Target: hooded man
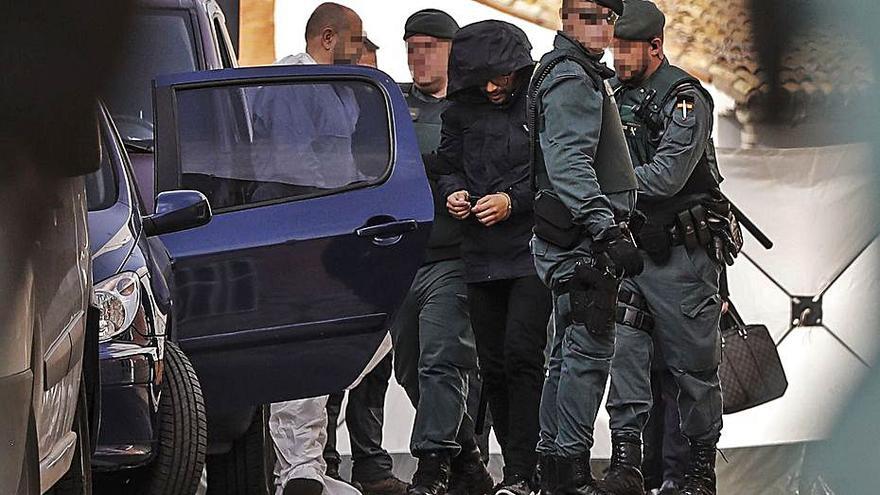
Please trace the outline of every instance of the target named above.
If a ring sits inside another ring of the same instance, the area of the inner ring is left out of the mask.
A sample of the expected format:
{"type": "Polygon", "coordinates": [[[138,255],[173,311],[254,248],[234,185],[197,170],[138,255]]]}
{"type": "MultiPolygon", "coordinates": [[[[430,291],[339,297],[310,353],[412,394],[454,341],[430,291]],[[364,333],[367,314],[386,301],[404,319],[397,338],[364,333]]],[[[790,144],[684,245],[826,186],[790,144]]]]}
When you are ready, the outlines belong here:
{"type": "Polygon", "coordinates": [[[538,431],[537,415],[542,382],[547,323],[551,307],[549,293],[537,277],[528,246],[533,225],[532,214],[533,195],[529,183],[529,142],[526,121],[526,91],[534,63],[530,55],[531,45],[525,33],[514,25],[499,21],[483,21],[464,27],[454,36],[449,63],[449,83],[447,97],[452,103],[443,115],[442,137],[435,164],[443,174],[437,181],[449,213],[461,222],[463,232],[462,257],[464,261],[471,321],[475,335],[485,394],[504,459],[504,479],[498,489],[501,494],[528,495],[536,463],[535,447],[538,431]]]}
{"type": "Polygon", "coordinates": [[[534,153],[533,180],[538,193],[535,200],[535,238],[531,242],[538,273],[552,291],[555,333],[549,368],[541,403],[541,432],[538,450],[541,457],[541,490],[543,494],[607,495],[592,478],[590,463],[594,424],[607,382],[615,340],[614,327],[617,292],[621,278],[639,273],[643,263],[626,225],[635,206],[637,185],[616,106],[606,79],[614,73],[599,61],[612,40],[614,20],[623,10],[622,0],[564,0],[560,11],[563,28],[554,41],[554,50],[543,57],[529,87],[530,126],[534,153]]]}

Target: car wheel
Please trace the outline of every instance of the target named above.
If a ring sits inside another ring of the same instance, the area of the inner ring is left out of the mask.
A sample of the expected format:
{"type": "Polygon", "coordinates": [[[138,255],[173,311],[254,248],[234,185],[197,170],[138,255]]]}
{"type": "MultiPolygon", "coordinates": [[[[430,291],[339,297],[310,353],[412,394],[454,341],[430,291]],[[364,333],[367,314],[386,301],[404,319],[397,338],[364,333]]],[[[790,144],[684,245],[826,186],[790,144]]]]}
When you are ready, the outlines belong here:
{"type": "Polygon", "coordinates": [[[48,493],[52,495],[92,495],[91,456],[91,445],[89,428],[90,418],[88,411],[86,385],[81,381],[79,391],[77,407],[74,422],[74,431],[77,437],[75,451],[69,470],[55,485],[48,493]]]}
{"type": "Polygon", "coordinates": [[[164,375],[158,413],[158,444],[156,454],[150,465],[144,468],[136,480],[140,493],[147,495],[168,495],[191,494],[196,492],[205,464],[207,444],[207,426],[203,396],[197,375],[190,361],[176,343],[166,341],[164,359],[164,375]]]}
{"type": "Polygon", "coordinates": [[[258,409],[247,432],[240,438],[235,441],[232,448],[228,453],[209,456],[207,477],[208,485],[208,495],[265,495],[274,493],[274,472],[275,454],[268,428],[269,420],[269,405],[264,405],[258,409]]]}

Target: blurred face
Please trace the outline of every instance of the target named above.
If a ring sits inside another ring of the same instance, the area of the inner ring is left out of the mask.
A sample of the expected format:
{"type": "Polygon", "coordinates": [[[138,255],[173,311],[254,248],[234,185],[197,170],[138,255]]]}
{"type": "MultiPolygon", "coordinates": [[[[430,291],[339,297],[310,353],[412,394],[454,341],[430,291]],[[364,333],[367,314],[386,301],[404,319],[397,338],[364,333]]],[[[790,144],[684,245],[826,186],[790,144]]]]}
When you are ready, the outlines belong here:
{"type": "Polygon", "coordinates": [[[615,38],[613,45],[615,70],[619,79],[625,83],[637,83],[643,80],[649,65],[651,44],[645,41],[623,40],[615,38]]]}
{"type": "Polygon", "coordinates": [[[451,41],[424,35],[416,35],[407,38],[408,62],[414,85],[422,92],[428,94],[435,94],[444,90],[447,84],[447,74],[449,55],[451,48],[451,41]]]}
{"type": "Polygon", "coordinates": [[[515,73],[512,73],[504,75],[498,76],[488,81],[482,89],[483,92],[492,103],[498,105],[505,103],[511,96],[514,90],[515,78],[515,73]]]}
{"type": "Polygon", "coordinates": [[[348,22],[338,31],[328,30],[332,33],[331,38],[331,50],[333,54],[333,63],[346,65],[357,64],[360,60],[364,51],[364,36],[360,17],[353,13],[348,13],[348,22]]]}
{"type": "Polygon", "coordinates": [[[374,68],[378,68],[377,59],[377,50],[365,49],[359,61],[359,65],[366,66],[374,68]]]}
{"type": "Polygon", "coordinates": [[[613,26],[617,16],[611,9],[586,0],[573,0],[564,4],[560,12],[564,32],[578,41],[588,50],[594,53],[599,53],[608,47],[613,37],[613,26]]]}

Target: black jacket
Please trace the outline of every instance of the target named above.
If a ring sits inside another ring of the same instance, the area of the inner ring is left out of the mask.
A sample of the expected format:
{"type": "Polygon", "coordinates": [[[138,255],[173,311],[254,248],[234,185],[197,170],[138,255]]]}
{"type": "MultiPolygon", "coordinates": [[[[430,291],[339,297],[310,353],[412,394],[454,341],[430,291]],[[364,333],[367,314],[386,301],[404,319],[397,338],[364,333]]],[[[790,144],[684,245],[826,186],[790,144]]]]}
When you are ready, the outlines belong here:
{"type": "Polygon", "coordinates": [[[439,191],[444,198],[457,190],[467,190],[473,197],[503,192],[509,193],[512,201],[512,214],[508,219],[487,229],[472,216],[463,221],[462,257],[465,263],[467,282],[480,282],[522,277],[536,274],[529,247],[533,226],[532,208],[533,196],[530,186],[529,157],[529,137],[526,112],[526,93],[529,76],[534,64],[530,54],[531,46],[525,34],[513,25],[499,21],[485,21],[462,28],[454,39],[450,58],[448,99],[453,103],[444,113],[440,148],[429,165],[438,176],[439,191]],[[479,89],[488,79],[516,71],[520,84],[508,101],[501,105],[493,105],[479,89]]]}

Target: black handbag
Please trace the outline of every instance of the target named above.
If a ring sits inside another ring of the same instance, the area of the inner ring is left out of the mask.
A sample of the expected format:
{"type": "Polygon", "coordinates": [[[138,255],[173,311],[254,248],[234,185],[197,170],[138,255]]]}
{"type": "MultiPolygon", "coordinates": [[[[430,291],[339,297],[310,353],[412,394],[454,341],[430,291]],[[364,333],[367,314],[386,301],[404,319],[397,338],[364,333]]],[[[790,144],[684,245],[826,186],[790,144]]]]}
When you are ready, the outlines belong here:
{"type": "Polygon", "coordinates": [[[783,396],[789,385],[774,341],[765,325],[746,325],[731,302],[728,312],[721,316],[722,360],[719,370],[723,399],[723,414],[731,414],[769,402],[783,396]]]}

